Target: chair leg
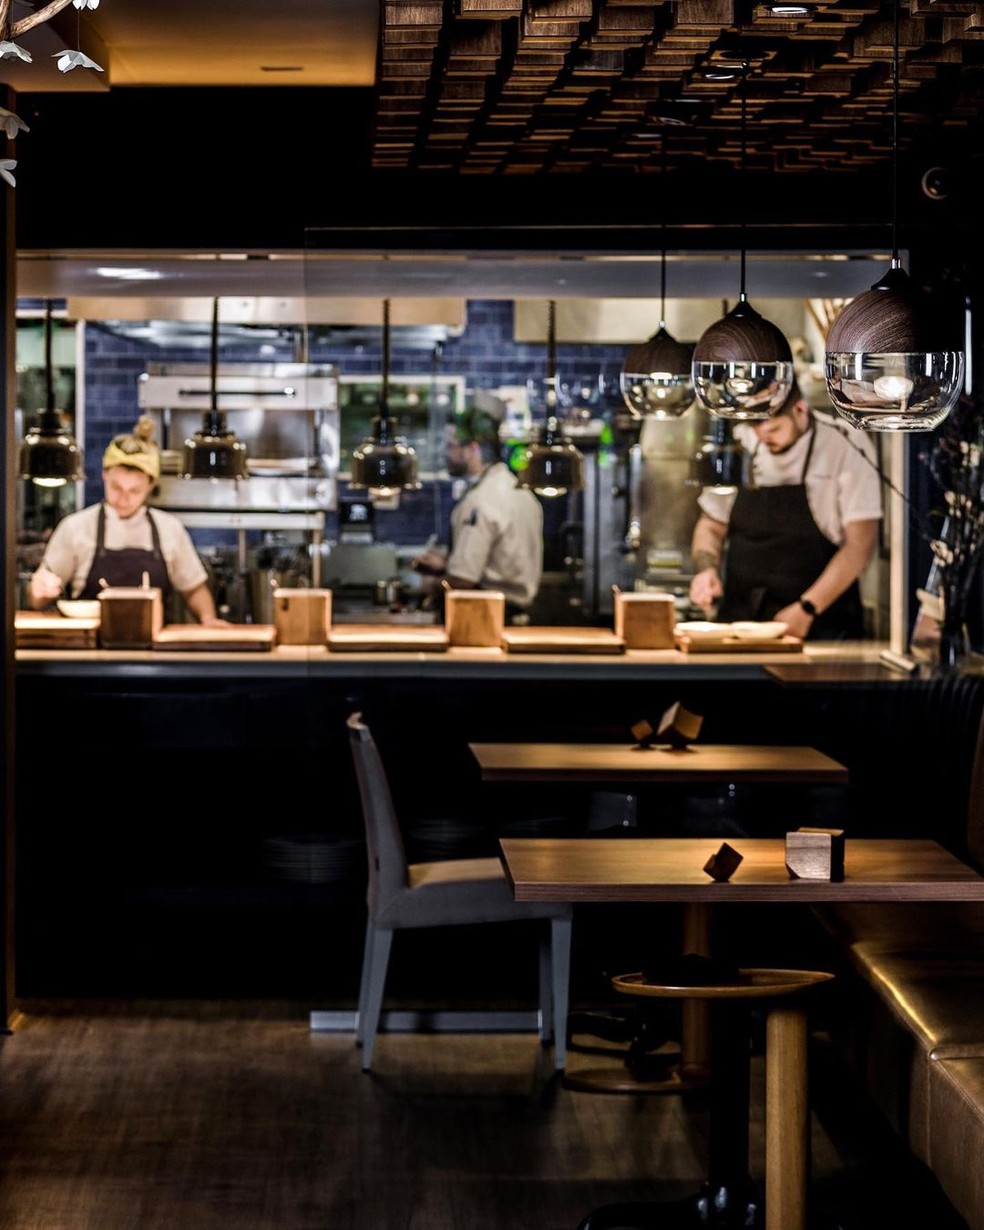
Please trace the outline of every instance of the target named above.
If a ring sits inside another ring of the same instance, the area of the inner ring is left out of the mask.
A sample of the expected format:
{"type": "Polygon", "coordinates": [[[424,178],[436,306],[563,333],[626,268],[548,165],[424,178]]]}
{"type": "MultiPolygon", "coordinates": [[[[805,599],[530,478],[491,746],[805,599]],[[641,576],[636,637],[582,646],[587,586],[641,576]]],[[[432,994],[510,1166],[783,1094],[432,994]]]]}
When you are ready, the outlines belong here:
{"type": "Polygon", "coordinates": [[[557,919],[551,921],[551,959],[555,1068],[562,1072],[566,1067],[566,1063],[572,928],[572,919],[557,919]]]}
{"type": "Polygon", "coordinates": [[[368,958],[363,971],[363,985],[360,991],[360,1007],[357,1034],[362,1036],[362,1070],[366,1073],[370,1070],[381,1011],[386,977],[393,936],[393,930],[376,928],[370,925],[367,930],[366,953],[368,958]]]}
{"type": "Polygon", "coordinates": [[[361,970],[358,1002],[355,1023],[355,1045],[362,1047],[364,1040],[365,1017],[367,1008],[372,961],[373,943],[373,928],[367,921],[364,943],[364,950],[361,970]]]}

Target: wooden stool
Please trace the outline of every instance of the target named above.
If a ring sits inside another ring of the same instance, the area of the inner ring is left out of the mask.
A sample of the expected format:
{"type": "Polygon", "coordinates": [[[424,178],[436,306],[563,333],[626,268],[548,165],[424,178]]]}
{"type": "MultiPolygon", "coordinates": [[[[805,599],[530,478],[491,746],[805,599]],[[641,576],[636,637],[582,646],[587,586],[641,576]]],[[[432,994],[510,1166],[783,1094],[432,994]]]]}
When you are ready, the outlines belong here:
{"type": "Polygon", "coordinates": [[[808,1047],[807,1013],[803,992],[833,978],[831,973],[804,970],[742,969],[718,981],[647,981],[643,974],[628,974],[613,978],[614,989],[629,996],[712,1000],[711,1064],[708,1179],[697,1194],[681,1201],[624,1203],[602,1206],[580,1222],[579,1230],[608,1230],[613,1227],[649,1230],[707,1226],[713,1227],[764,1226],[766,1230],[806,1230],[806,1193],[808,1180],[809,1110],[807,1065],[808,1047]],[[766,1169],[764,1212],[748,1171],[748,1136],[750,1007],[756,1003],[765,1005],[766,1019],[766,1169]]]}

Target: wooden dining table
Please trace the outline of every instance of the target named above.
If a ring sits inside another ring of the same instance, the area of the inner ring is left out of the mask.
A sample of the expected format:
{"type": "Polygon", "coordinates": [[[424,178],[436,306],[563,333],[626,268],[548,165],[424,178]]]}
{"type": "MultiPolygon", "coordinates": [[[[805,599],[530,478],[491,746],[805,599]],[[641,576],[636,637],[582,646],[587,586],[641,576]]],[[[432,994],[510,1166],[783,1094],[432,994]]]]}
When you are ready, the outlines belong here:
{"type": "MultiPolygon", "coordinates": [[[[847,839],[842,879],[795,879],[785,865],[785,838],[733,838],[729,841],[742,859],[727,881],[714,880],[704,867],[721,846],[720,838],[501,838],[500,844],[505,870],[517,900],[568,902],[674,902],[712,907],[718,915],[729,903],[816,904],[833,902],[984,901],[984,877],[931,839],[847,839]]],[[[795,1031],[776,1033],[783,1043],[766,1049],[766,1123],[765,1230],[805,1230],[807,1217],[809,1108],[806,1061],[805,1012],[795,1031]]],[[[735,1122],[734,1087],[723,1081],[711,1106],[709,1179],[702,1192],[652,1221],[611,1221],[600,1209],[594,1225],[699,1225],[695,1203],[747,1170],[747,1129],[730,1140],[722,1138],[735,1122]]],[[[700,988],[660,987],[658,993],[702,995],[700,988]]],[[[591,1214],[581,1225],[592,1230],[591,1214]]],[[[747,1103],[741,1110],[747,1126],[747,1103]]]]}
{"type": "Polygon", "coordinates": [[[810,746],[743,744],[692,744],[681,749],[662,744],[644,747],[627,743],[577,742],[513,742],[509,743],[469,743],[469,747],[480,768],[483,782],[535,783],[539,782],[688,784],[717,782],[847,784],[848,767],[810,746]]]}

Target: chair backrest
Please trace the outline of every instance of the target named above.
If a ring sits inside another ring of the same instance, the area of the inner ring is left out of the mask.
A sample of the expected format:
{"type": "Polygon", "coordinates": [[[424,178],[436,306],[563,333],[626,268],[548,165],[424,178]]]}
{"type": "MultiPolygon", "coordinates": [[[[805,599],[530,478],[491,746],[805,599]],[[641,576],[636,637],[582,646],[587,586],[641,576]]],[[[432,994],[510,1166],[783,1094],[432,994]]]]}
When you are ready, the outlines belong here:
{"type": "Polygon", "coordinates": [[[407,863],[404,845],[386,774],[378,749],[369,729],[361,720],[361,713],[350,714],[347,723],[365,824],[368,860],[368,879],[367,902],[370,918],[375,918],[382,904],[407,887],[407,863]]]}

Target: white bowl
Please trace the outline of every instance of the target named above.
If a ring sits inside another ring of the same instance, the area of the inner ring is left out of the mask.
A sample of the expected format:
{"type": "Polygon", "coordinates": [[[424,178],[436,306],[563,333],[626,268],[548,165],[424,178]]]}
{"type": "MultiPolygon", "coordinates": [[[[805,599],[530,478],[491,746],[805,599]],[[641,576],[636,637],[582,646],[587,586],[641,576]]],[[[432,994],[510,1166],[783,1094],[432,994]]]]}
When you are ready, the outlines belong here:
{"type": "Polygon", "coordinates": [[[709,639],[721,639],[732,635],[732,624],[712,621],[686,621],[676,623],[675,630],[692,640],[709,639]]]}
{"type": "Polygon", "coordinates": [[[94,600],[58,600],[56,604],[59,611],[63,616],[70,618],[84,618],[91,619],[100,617],[101,607],[98,599],[94,600]]]}
{"type": "Polygon", "coordinates": [[[770,640],[780,638],[786,633],[788,624],[778,621],[737,621],[731,624],[731,633],[739,639],[748,640],[770,640]]]}

